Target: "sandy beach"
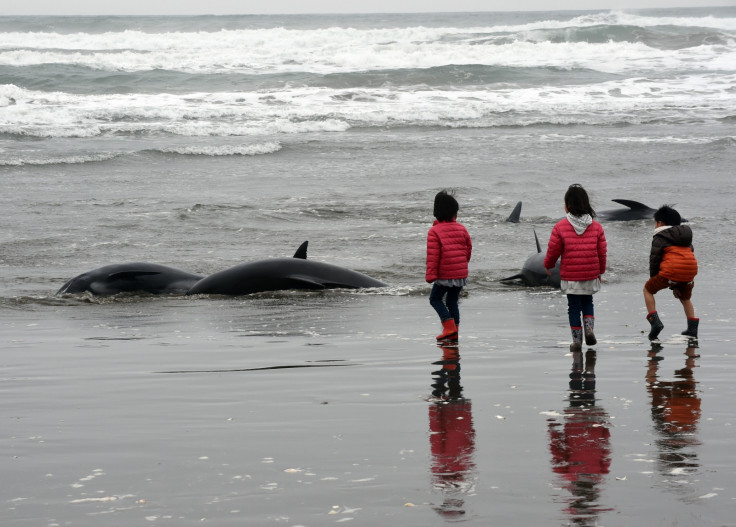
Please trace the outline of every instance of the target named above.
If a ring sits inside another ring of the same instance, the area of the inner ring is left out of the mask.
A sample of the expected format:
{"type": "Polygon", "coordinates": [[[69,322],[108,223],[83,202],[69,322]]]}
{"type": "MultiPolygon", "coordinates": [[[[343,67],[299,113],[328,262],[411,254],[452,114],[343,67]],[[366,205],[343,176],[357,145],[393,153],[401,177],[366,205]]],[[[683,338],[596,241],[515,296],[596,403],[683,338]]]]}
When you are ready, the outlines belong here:
{"type": "Polygon", "coordinates": [[[245,299],[167,298],[38,308],[34,322],[7,311],[0,328],[3,343],[3,396],[2,417],[7,433],[2,443],[2,469],[8,483],[1,492],[6,525],[229,524],[312,526],[351,521],[352,525],[442,525],[446,522],[554,525],[732,525],[736,457],[732,449],[735,357],[730,353],[731,317],[721,320],[704,310],[703,337],[694,349],[679,334],[680,314],[671,301],[662,307],[666,325],[660,351],[647,342],[641,316],[630,313],[628,288],[616,285],[599,293],[599,344],[587,356],[587,400],[580,405],[570,391],[572,366],[559,291],[510,288],[493,296],[469,294],[462,302],[463,332],[458,346],[461,395],[432,396],[433,384],[446,352],[433,341],[437,323],[423,295],[399,297],[333,292],[288,295],[245,299]],[[580,441],[580,431],[597,429],[605,435],[580,441]]]}

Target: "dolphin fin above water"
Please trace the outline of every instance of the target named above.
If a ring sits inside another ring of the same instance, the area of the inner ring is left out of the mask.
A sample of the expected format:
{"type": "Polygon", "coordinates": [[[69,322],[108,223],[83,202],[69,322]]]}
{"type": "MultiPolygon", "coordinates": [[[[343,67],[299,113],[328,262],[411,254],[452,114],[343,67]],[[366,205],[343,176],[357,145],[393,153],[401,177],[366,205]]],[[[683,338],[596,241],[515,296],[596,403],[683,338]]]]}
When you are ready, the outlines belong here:
{"type": "Polygon", "coordinates": [[[306,260],[307,259],[307,255],[308,241],[304,241],[299,247],[295,253],[293,257],[293,258],[297,258],[306,260]]]}
{"type": "Polygon", "coordinates": [[[509,216],[505,221],[508,222],[515,223],[519,223],[520,221],[520,216],[522,207],[522,203],[523,202],[519,201],[514,208],[512,212],[509,216]]]}
{"type": "Polygon", "coordinates": [[[535,239],[537,249],[537,253],[541,253],[542,252],[540,244],[536,231],[533,228],[533,231],[535,239]]]}

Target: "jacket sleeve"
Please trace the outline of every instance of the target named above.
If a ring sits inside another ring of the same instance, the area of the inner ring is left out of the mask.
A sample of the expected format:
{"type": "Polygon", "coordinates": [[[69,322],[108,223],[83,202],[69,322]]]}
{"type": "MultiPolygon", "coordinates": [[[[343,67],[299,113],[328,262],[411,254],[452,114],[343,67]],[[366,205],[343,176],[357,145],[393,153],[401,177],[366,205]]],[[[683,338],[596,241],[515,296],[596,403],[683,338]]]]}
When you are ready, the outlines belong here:
{"type": "Polygon", "coordinates": [[[666,242],[661,236],[655,236],[653,237],[649,260],[650,277],[656,276],[659,272],[666,242]]]}
{"type": "Polygon", "coordinates": [[[441,254],[441,246],[438,234],[432,229],[429,230],[427,237],[426,268],[425,278],[426,282],[432,283],[438,278],[440,258],[441,254]]]}
{"type": "Polygon", "coordinates": [[[472,253],[472,240],[470,236],[466,230],[467,246],[467,261],[470,262],[472,253]]]}
{"type": "Polygon", "coordinates": [[[563,246],[563,241],[558,226],[556,224],[551,233],[545,258],[543,264],[546,270],[554,268],[556,263],[562,252],[563,246]]]}
{"type": "Polygon", "coordinates": [[[600,235],[598,241],[598,248],[597,246],[599,260],[600,264],[600,273],[602,276],[605,272],[607,267],[607,241],[603,230],[601,227],[600,235]]]}

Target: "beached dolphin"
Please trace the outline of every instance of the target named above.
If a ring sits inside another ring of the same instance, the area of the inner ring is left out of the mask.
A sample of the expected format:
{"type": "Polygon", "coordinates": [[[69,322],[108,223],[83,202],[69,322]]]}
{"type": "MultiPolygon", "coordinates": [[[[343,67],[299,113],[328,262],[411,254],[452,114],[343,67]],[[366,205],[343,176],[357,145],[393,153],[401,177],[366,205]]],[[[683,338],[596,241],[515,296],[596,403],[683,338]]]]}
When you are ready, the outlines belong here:
{"type": "Polygon", "coordinates": [[[226,270],[215,273],[202,279],[190,288],[186,295],[202,294],[243,295],[260,292],[296,289],[306,289],[310,290],[321,289],[346,288],[352,289],[363,288],[386,287],[387,284],[361,273],[335,265],[306,260],[307,242],[304,242],[292,258],[273,258],[240,264],[226,270]]]}
{"type": "Polygon", "coordinates": [[[606,221],[631,221],[645,219],[652,219],[656,210],[636,201],[620,199],[611,200],[624,206],[627,208],[609,210],[598,213],[599,218],[606,221]]]}
{"type": "Polygon", "coordinates": [[[546,254],[546,250],[542,251],[536,232],[534,230],[537,252],[528,257],[520,272],[512,276],[499,280],[502,282],[520,282],[524,285],[533,287],[540,286],[550,286],[560,288],[560,260],[557,261],[551,275],[547,275],[546,271],[543,264],[546,254]]]}
{"type": "Polygon", "coordinates": [[[507,222],[518,223],[520,222],[520,216],[522,207],[522,203],[520,200],[516,205],[512,212],[509,216],[505,221],[507,222]]]}
{"type": "Polygon", "coordinates": [[[126,292],[145,292],[153,294],[184,294],[196,283],[203,278],[203,275],[194,274],[163,265],[141,262],[114,264],[98,268],[79,275],[65,283],[56,294],[73,294],[88,291],[96,295],[111,295],[126,292]]]}

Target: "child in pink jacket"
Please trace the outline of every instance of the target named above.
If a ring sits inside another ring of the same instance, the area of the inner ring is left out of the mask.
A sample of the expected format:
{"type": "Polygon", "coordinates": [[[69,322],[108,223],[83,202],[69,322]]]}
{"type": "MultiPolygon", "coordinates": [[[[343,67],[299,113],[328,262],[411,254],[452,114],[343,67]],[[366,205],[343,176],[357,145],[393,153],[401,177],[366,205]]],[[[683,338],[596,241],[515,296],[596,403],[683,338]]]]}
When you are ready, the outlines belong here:
{"type": "Polygon", "coordinates": [[[594,334],[594,315],[593,294],[600,290],[600,276],[606,271],[607,245],[603,227],[593,219],[596,215],[590,203],[588,195],[584,188],[576,183],[568,188],[564,198],[567,216],[555,225],[551,234],[545,259],[543,264],[549,275],[558,258],[561,257],[560,274],[562,292],[567,295],[569,320],[572,336],[571,351],[578,351],[582,349],[583,330],[587,346],[595,345],[597,341],[594,334]],[[581,325],[581,311],[584,317],[581,325]]]}
{"type": "Polygon", "coordinates": [[[472,245],[470,236],[466,228],[456,221],[459,205],[455,198],[444,189],[435,196],[433,212],[436,220],[427,235],[426,281],[433,284],[429,299],[430,303],[439,316],[443,327],[442,333],[437,336],[437,340],[457,340],[460,318],[458,301],[461,290],[467,284],[468,270],[468,263],[471,257],[472,245]]]}

